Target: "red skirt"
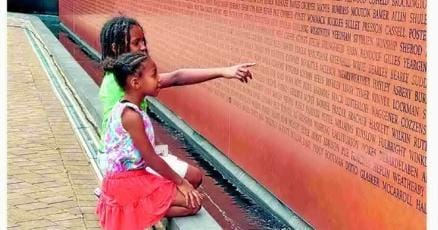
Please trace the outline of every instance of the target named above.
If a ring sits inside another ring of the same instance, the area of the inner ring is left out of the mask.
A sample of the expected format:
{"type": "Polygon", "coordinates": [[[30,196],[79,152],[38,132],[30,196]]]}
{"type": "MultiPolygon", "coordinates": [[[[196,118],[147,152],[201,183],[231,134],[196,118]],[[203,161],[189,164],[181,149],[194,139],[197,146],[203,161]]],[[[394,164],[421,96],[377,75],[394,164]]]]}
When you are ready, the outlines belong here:
{"type": "Polygon", "coordinates": [[[176,195],[176,185],[171,181],[166,179],[152,174],[143,169],[139,170],[114,173],[108,173],[103,180],[102,187],[102,194],[98,201],[96,212],[99,218],[100,224],[104,229],[111,230],[128,230],[144,229],[151,226],[157,222],[165,215],[176,195]]]}

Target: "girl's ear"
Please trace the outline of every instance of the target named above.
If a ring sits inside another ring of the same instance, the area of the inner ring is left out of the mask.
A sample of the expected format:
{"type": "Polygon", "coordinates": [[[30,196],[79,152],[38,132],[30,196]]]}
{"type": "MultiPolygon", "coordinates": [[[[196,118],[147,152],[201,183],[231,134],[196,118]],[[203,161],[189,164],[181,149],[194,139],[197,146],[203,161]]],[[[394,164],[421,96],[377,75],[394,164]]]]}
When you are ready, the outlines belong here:
{"type": "Polygon", "coordinates": [[[137,90],[138,89],[140,88],[141,84],[138,77],[132,77],[130,81],[130,83],[132,88],[137,90]]]}

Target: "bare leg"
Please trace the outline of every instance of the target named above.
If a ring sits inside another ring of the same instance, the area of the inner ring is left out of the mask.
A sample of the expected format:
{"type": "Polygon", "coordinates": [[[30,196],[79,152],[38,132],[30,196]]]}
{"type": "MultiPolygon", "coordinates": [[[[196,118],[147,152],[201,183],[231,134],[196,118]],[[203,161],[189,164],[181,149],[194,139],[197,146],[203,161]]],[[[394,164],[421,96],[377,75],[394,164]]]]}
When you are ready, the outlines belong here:
{"type": "Polygon", "coordinates": [[[166,213],[166,215],[165,216],[170,218],[173,217],[179,217],[190,216],[196,214],[193,210],[185,207],[179,206],[171,206],[166,213]]]}
{"type": "Polygon", "coordinates": [[[203,179],[203,177],[202,173],[199,168],[195,167],[191,165],[188,165],[188,168],[186,174],[184,178],[191,183],[194,188],[198,188],[201,184],[203,179]]]}
{"type": "MultiPolygon", "coordinates": [[[[195,189],[199,187],[202,183],[203,177],[203,175],[199,168],[196,167],[189,164],[188,167],[187,171],[184,177],[195,189]]],[[[102,192],[100,188],[96,188],[94,192],[95,196],[100,197],[100,196],[102,192]]],[[[160,175],[154,171],[152,173],[156,175],[160,175]]],[[[146,170],[150,172],[152,171],[146,170]]]]}

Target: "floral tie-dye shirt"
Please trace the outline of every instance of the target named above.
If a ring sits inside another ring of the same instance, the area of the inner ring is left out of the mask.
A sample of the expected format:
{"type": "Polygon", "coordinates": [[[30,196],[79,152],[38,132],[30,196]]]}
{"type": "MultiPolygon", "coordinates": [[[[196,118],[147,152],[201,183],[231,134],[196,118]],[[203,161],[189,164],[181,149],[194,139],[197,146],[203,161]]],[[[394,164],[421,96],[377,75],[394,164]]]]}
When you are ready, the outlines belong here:
{"type": "Polygon", "coordinates": [[[107,172],[121,172],[131,170],[144,168],[146,167],[145,162],[139,151],[134,145],[132,139],[127,131],[123,127],[121,117],[122,113],[126,107],[129,107],[141,114],[145,128],[146,133],[150,142],[154,145],[155,141],[154,132],[151,121],[146,113],[133,104],[128,102],[119,102],[114,107],[108,121],[108,127],[104,136],[104,152],[108,157],[108,163],[107,172]]]}

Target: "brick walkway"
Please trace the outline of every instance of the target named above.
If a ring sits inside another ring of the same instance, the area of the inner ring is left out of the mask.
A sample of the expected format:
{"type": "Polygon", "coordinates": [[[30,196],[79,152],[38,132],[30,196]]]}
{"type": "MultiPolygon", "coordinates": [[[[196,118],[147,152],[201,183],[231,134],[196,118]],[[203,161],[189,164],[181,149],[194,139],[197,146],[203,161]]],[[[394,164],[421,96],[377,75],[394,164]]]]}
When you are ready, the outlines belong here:
{"type": "MultiPolygon", "coordinates": [[[[8,163],[7,202],[8,229],[98,229],[97,217],[94,213],[96,203],[96,199],[92,193],[98,185],[98,180],[72,129],[69,121],[60,103],[54,94],[47,77],[31,47],[29,42],[23,30],[19,28],[7,27],[8,46],[7,103],[7,159],[8,163]]],[[[8,25],[13,23],[8,17],[8,25]]]]}

